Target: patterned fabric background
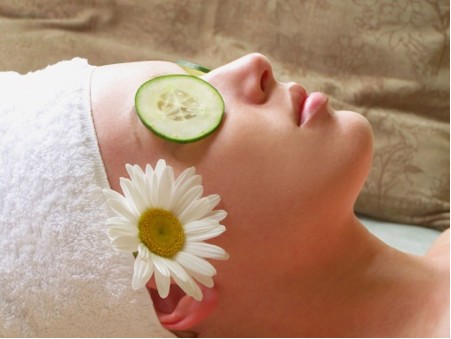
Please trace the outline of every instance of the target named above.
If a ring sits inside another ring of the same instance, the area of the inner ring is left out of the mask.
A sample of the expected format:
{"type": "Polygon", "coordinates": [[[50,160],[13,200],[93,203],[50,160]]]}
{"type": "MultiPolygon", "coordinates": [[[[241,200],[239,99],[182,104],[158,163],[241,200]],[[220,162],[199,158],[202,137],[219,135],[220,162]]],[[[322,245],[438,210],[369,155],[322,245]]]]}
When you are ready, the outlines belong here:
{"type": "Polygon", "coordinates": [[[397,222],[423,225],[440,229],[449,227],[449,119],[449,1],[441,0],[258,0],[161,0],[71,1],[3,0],[0,5],[0,70],[31,71],[60,60],[80,56],[97,65],[137,60],[158,59],[169,60],[188,59],[213,68],[250,52],[261,52],[272,60],[278,81],[294,80],[301,83],[310,91],[326,91],[335,107],[359,111],[372,123],[375,135],[375,153],[372,171],[356,205],[357,212],[377,218],[397,222]]]}

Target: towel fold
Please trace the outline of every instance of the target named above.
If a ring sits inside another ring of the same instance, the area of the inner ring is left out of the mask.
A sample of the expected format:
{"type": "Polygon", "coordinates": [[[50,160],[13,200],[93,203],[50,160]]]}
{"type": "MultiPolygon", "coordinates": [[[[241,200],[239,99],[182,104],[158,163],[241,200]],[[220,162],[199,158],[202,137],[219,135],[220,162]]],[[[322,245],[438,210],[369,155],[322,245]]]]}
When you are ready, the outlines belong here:
{"type": "Polygon", "coordinates": [[[0,86],[2,95],[0,102],[0,336],[12,337],[125,337],[170,336],[159,324],[146,290],[132,291],[133,257],[112,251],[105,230],[105,221],[109,215],[102,192],[108,185],[106,174],[100,154],[91,115],[90,98],[90,80],[94,67],[79,58],[50,66],[43,70],[23,75],[11,72],[0,73],[0,86]]]}

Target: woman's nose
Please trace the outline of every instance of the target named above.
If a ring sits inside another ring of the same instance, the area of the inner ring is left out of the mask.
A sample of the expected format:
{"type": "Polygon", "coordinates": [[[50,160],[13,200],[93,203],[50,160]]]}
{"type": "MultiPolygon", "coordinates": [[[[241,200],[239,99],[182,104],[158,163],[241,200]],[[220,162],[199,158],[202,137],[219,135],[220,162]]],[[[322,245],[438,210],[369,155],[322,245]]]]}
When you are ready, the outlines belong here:
{"type": "Polygon", "coordinates": [[[238,96],[244,100],[254,103],[261,103],[265,102],[275,82],[270,61],[264,55],[257,53],[252,53],[223,66],[211,72],[212,77],[210,80],[215,86],[222,87],[226,84],[230,87],[228,90],[233,89],[238,96]]]}

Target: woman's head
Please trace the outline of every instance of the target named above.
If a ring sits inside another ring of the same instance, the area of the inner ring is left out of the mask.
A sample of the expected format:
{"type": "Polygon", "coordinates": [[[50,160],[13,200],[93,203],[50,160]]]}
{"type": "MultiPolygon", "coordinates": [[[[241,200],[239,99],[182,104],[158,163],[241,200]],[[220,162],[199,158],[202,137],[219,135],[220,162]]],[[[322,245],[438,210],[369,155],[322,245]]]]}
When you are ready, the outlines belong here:
{"type": "MultiPolygon", "coordinates": [[[[219,193],[222,198],[222,206],[229,214],[224,222],[228,231],[215,241],[230,253],[230,260],[217,264],[218,270],[214,291],[204,291],[207,300],[193,308],[185,307],[192,319],[173,323],[172,317],[162,317],[163,324],[172,329],[185,329],[195,324],[216,309],[216,315],[211,316],[211,326],[237,326],[237,321],[251,311],[255,318],[259,312],[268,313],[268,309],[258,309],[257,305],[267,298],[278,299],[277,294],[289,287],[279,285],[289,279],[290,273],[301,269],[310,257],[306,254],[315,244],[306,245],[340,218],[347,217],[352,213],[353,204],[368,172],[371,160],[372,134],[368,123],[360,114],[347,111],[334,111],[329,105],[327,96],[318,92],[308,95],[303,87],[295,83],[280,83],[274,77],[270,62],[261,54],[251,54],[216,69],[201,77],[218,89],[225,101],[225,117],[220,128],[208,138],[196,143],[184,145],[170,145],[163,151],[169,163],[181,169],[194,165],[202,176],[206,193],[219,193]]],[[[155,296],[154,301],[157,308],[164,303],[155,296]]]]}
{"type": "MultiPolygon", "coordinates": [[[[308,272],[311,260],[320,252],[319,239],[324,238],[333,224],[351,215],[354,202],[369,171],[372,153],[372,133],[368,122],[359,114],[348,111],[335,111],[329,105],[327,96],[320,93],[308,94],[301,85],[294,83],[280,83],[275,79],[271,65],[267,58],[259,54],[250,54],[201,76],[218,89],[225,101],[225,116],[220,128],[207,138],[191,144],[176,144],[159,139],[144,127],[138,119],[134,118],[134,133],[138,135],[140,147],[134,159],[131,152],[120,156],[127,157],[127,162],[144,165],[148,163],[155,164],[159,158],[164,158],[177,172],[194,165],[203,178],[205,194],[220,194],[222,199],[220,207],[229,213],[224,222],[228,231],[214,241],[229,252],[230,260],[214,264],[218,270],[213,289],[204,291],[204,299],[201,303],[182,296],[174,286],[167,300],[161,300],[152,292],[154,303],[163,325],[173,330],[202,329],[204,325],[221,331],[237,327],[250,326],[241,320],[252,314],[253,319],[265,321],[267,315],[289,301],[290,289],[302,273],[308,272]]],[[[151,74],[174,73],[174,66],[159,62],[151,74]]]]}

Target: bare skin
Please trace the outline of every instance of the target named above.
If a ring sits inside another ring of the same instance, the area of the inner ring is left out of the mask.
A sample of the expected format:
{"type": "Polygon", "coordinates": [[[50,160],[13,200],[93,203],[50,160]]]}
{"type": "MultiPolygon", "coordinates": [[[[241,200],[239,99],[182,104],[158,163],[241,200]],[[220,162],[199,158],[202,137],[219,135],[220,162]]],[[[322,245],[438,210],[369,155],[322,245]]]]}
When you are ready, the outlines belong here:
{"type": "Polygon", "coordinates": [[[337,112],[329,108],[325,95],[317,94],[304,98],[300,125],[296,112],[297,98],[306,94],[298,84],[281,84],[274,79],[269,61],[261,55],[252,54],[211,72],[203,78],[218,88],[226,101],[226,117],[220,129],[208,138],[190,145],[173,144],[156,137],[136,118],[133,101],[136,90],[143,82],[159,74],[184,73],[177,65],[164,62],[139,62],[99,67],[94,71],[92,83],[92,111],[99,143],[111,188],[120,191],[119,177],[127,176],[124,165],[130,163],[144,166],[163,157],[179,174],[185,167],[194,166],[203,177],[205,194],[219,193],[222,198],[221,207],[230,213],[225,222],[228,231],[214,242],[227,250],[231,256],[230,261],[214,263],[219,272],[215,279],[215,287],[205,292],[205,301],[198,303],[174,291],[165,301],[153,296],[154,305],[162,325],[172,331],[194,331],[200,336],[234,336],[385,337],[445,337],[449,336],[449,231],[443,233],[425,257],[404,254],[389,247],[377,239],[364,228],[353,214],[353,205],[371,166],[372,133],[368,123],[360,116],[352,112],[337,112]]]}

